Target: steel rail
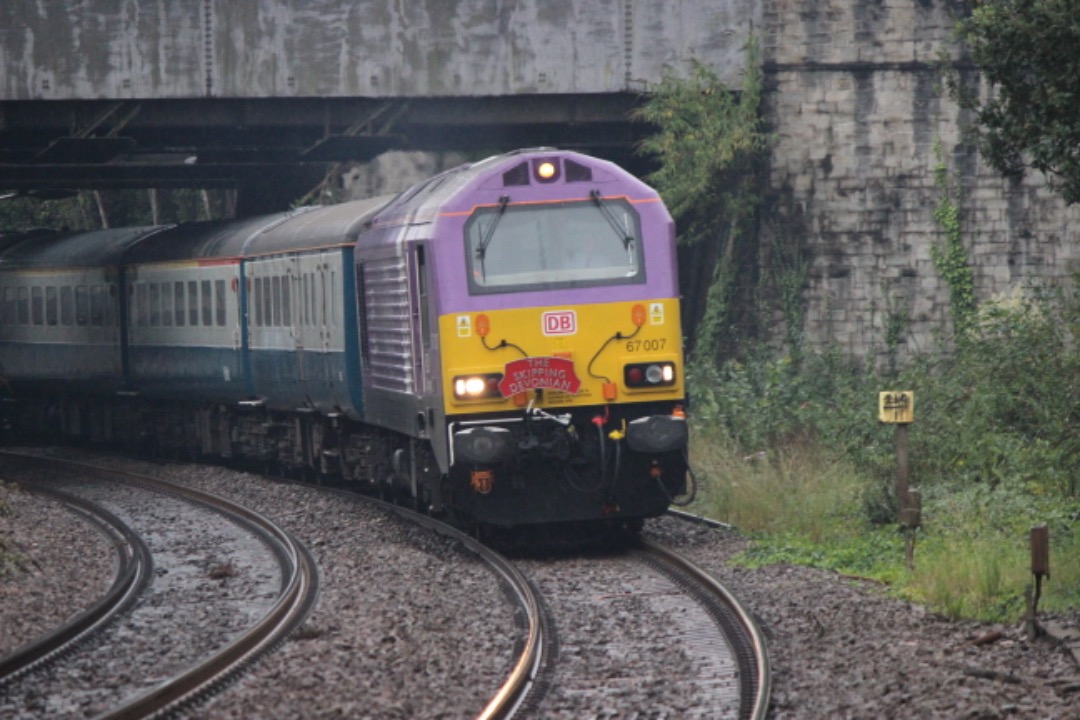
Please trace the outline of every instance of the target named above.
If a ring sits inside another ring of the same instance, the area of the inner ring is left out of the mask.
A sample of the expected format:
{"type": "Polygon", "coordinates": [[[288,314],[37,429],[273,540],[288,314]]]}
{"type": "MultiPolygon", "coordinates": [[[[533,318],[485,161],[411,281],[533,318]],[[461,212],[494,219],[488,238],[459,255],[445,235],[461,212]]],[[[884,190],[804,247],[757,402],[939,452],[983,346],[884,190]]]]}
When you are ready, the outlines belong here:
{"type": "Polygon", "coordinates": [[[771,692],[771,670],[767,647],[763,634],[751,615],[733,595],[710,575],[683,556],[648,539],[640,538],[640,551],[661,570],[685,587],[688,582],[702,590],[701,599],[716,619],[728,640],[733,646],[740,669],[740,680],[749,693],[744,693],[741,700],[740,717],[750,720],[766,720],[771,692]],[[740,652],[739,647],[746,647],[746,652],[740,652]]]}
{"type": "Polygon", "coordinates": [[[459,529],[426,515],[392,503],[353,493],[346,493],[353,497],[394,512],[406,520],[458,541],[468,548],[489,566],[512,592],[520,605],[525,611],[528,630],[519,656],[507,678],[476,717],[481,720],[497,720],[512,717],[526,699],[544,661],[546,649],[540,602],[532,586],[524,574],[506,558],[459,529]]]}
{"type": "Polygon", "coordinates": [[[278,599],[268,613],[256,624],[223,648],[195,666],[101,716],[110,720],[132,720],[174,711],[207,695],[263,653],[272,649],[301,623],[313,607],[318,587],[316,563],[308,550],[288,533],[260,514],[219,496],[156,479],[149,476],[90,463],[0,451],[0,457],[20,462],[68,468],[144,486],[154,491],[174,495],[221,513],[262,540],[276,556],[282,569],[281,591],[278,599]]]}
{"type": "Polygon", "coordinates": [[[34,482],[21,482],[20,486],[29,492],[55,500],[85,518],[109,539],[118,557],[118,569],[112,585],[97,601],[67,622],[42,636],[26,643],[0,659],[0,687],[64,655],[92,633],[104,627],[131,604],[149,584],[152,574],[152,556],[144,541],[134,530],[115,515],[96,503],[34,482]]]}

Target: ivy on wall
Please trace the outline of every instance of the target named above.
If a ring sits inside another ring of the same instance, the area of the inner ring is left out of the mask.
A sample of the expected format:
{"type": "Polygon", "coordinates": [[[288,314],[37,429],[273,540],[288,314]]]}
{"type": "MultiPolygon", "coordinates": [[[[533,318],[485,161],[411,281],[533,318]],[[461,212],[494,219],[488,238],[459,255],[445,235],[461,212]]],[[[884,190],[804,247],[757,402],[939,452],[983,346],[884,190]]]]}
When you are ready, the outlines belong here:
{"type": "Polygon", "coordinates": [[[760,51],[756,38],[749,38],[742,87],[737,93],[724,86],[713,69],[693,59],[688,77],[666,76],[651,92],[634,119],[654,125],[657,130],[640,143],[639,151],[659,160],[659,168],[647,178],[658,189],[675,220],[680,237],[680,269],[684,291],[684,324],[692,340],[691,358],[696,361],[714,361],[721,355],[740,307],[737,296],[741,281],[756,272],[756,235],[754,227],[760,202],[760,170],[768,142],[760,111],[763,86],[760,51]]]}
{"type": "Polygon", "coordinates": [[[933,216],[944,237],[941,242],[931,247],[931,257],[938,272],[949,288],[950,310],[954,326],[954,335],[961,339],[969,329],[977,307],[973,272],[963,240],[963,232],[958,203],[958,194],[949,181],[948,169],[944,160],[940,140],[936,140],[934,146],[935,158],[934,179],[939,195],[933,216]]]}

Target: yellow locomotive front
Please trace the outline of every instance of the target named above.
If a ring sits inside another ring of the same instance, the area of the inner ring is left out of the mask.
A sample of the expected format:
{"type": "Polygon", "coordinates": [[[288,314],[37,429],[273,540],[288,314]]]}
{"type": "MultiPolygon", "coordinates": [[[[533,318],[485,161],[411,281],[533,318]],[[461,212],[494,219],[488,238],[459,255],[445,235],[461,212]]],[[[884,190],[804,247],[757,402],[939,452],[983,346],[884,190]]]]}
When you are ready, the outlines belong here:
{"type": "Polygon", "coordinates": [[[630,525],[663,512],[687,487],[685,392],[673,231],[669,216],[653,190],[613,166],[569,153],[520,158],[500,177],[517,181],[512,193],[488,180],[465,210],[447,214],[464,246],[464,291],[457,297],[445,288],[438,323],[443,404],[450,452],[449,503],[479,521],[497,525],[607,520],[630,525]]]}

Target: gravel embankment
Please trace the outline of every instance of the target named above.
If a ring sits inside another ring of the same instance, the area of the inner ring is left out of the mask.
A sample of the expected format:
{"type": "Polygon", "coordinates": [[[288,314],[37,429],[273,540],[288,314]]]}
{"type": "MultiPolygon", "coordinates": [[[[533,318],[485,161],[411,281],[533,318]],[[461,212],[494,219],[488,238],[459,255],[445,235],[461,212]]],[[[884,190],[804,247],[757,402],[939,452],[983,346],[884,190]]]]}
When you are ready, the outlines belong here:
{"type": "MultiPolygon", "coordinates": [[[[351,502],[290,486],[251,479],[239,484],[237,474],[218,469],[169,466],[169,476],[230,497],[281,522],[316,553],[322,575],[319,605],[300,633],[215,700],[198,710],[199,718],[269,717],[473,717],[509,670],[516,632],[507,602],[486,570],[442,539],[409,530],[395,520],[351,502]],[[491,626],[501,623],[506,633],[492,636],[491,626]]],[[[883,587],[805,568],[779,565],[750,571],[727,563],[745,544],[739,536],[665,519],[649,522],[645,534],[680,551],[710,571],[753,609],[768,639],[774,673],[771,718],[807,720],[837,718],[1080,718],[1080,669],[1070,654],[1049,640],[1027,641],[1022,627],[950,622],[918,606],[890,598],[883,587]]],[[[27,628],[26,638],[79,607],[72,599],[94,594],[100,586],[100,572],[90,570],[89,557],[100,566],[103,545],[95,532],[70,515],[5,487],[0,493],[13,512],[0,519],[0,540],[19,547],[30,571],[0,576],[2,643],[9,645],[7,627],[27,628]]],[[[1073,616],[1050,618],[1067,627],[1080,627],[1080,613],[1073,616]]],[[[636,710],[650,718],[649,707],[636,710]]]]}
{"type": "MultiPolygon", "coordinates": [[[[220,695],[191,713],[200,718],[258,718],[375,717],[383,718],[474,717],[506,678],[516,657],[513,609],[489,570],[460,545],[347,498],[212,467],[184,465],[162,466],[111,459],[107,462],[221,495],[274,519],[309,547],[320,566],[320,587],[318,605],[300,630],[220,695]]],[[[80,578],[91,573],[82,559],[88,554],[103,555],[101,544],[92,529],[77,527],[85,523],[52,503],[4,488],[2,496],[16,512],[2,519],[3,537],[15,539],[32,567],[39,547],[60,545],[62,550],[50,554],[50,565],[25,576],[21,572],[0,578],[13,594],[34,588],[40,603],[54,597],[94,595],[80,578]],[[70,585],[58,579],[44,583],[38,574],[74,579],[70,585]]],[[[36,613],[32,605],[24,604],[20,615],[5,616],[5,623],[19,624],[36,613]]],[[[35,708],[25,706],[18,718],[38,717],[35,708]]],[[[226,584],[244,576],[244,567],[234,577],[206,581],[226,584]]],[[[115,652],[122,657],[126,646],[117,642],[115,652]]],[[[65,717],[96,716],[74,712],[65,717]]]]}

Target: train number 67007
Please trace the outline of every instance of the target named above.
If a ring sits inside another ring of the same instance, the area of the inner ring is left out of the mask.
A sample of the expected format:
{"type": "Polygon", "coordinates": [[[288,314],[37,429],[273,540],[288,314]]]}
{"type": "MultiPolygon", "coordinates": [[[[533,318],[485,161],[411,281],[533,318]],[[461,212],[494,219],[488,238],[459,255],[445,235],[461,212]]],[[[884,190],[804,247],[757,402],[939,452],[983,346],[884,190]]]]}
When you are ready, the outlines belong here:
{"type": "Polygon", "coordinates": [[[641,351],[652,352],[663,350],[666,343],[666,338],[659,338],[657,339],[635,340],[627,340],[626,349],[627,352],[637,352],[641,351]]]}

